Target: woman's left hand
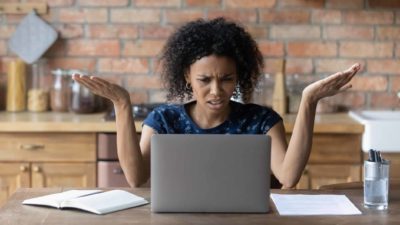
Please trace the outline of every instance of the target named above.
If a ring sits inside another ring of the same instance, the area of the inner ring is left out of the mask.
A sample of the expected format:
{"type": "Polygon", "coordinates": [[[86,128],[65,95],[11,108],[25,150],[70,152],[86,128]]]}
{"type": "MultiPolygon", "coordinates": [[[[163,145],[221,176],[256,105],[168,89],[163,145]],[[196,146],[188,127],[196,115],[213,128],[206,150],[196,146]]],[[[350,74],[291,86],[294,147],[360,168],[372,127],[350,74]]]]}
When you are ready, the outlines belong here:
{"type": "Polygon", "coordinates": [[[321,99],[325,97],[332,96],[344,91],[345,91],[353,86],[349,83],[356,73],[360,70],[361,66],[358,62],[345,71],[338,72],[327,77],[323,79],[317,81],[307,86],[303,91],[303,98],[308,98],[311,102],[316,103],[321,99]]]}

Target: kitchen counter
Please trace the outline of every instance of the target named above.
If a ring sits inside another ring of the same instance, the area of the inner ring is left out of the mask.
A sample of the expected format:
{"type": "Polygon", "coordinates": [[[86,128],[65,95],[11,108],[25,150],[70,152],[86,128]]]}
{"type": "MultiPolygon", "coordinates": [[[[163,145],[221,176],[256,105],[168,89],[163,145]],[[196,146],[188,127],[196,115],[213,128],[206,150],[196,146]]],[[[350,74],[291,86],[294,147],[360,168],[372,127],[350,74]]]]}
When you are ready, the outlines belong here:
{"type": "MultiPolygon", "coordinates": [[[[116,132],[115,121],[106,121],[103,119],[106,113],[84,114],[62,113],[50,112],[36,113],[24,112],[12,113],[2,111],[4,112],[0,112],[0,132],[116,132]]],[[[338,114],[318,114],[315,119],[314,133],[362,133],[364,129],[363,125],[350,118],[347,113],[342,113],[338,114]]],[[[296,115],[292,114],[284,115],[283,117],[287,134],[292,132],[296,115]]],[[[141,130],[142,121],[135,121],[135,126],[137,131],[140,132],[141,130]]]]}
{"type": "MultiPolygon", "coordinates": [[[[61,225],[74,224],[96,224],[100,225],[107,224],[150,224],[154,225],[159,224],[227,224],[231,225],[240,224],[277,224],[284,225],[293,224],[297,225],[306,224],[351,224],[355,225],[378,224],[397,224],[400,220],[400,191],[397,189],[390,190],[389,210],[385,211],[376,211],[363,208],[363,189],[345,190],[271,190],[272,193],[291,194],[345,194],[350,200],[362,213],[362,215],[347,215],[293,216],[280,216],[272,202],[270,203],[271,207],[271,211],[265,214],[259,213],[248,214],[244,213],[235,214],[225,213],[151,213],[150,204],[143,206],[124,210],[100,216],[86,212],[70,209],[64,210],[42,207],[22,205],[21,202],[26,199],[64,191],[66,190],[62,188],[36,188],[28,189],[24,188],[17,191],[9,200],[5,206],[0,209],[0,224],[17,225],[39,225],[57,224],[61,225]]],[[[149,199],[150,191],[148,188],[139,188],[135,189],[124,189],[126,190],[149,199]]]]}

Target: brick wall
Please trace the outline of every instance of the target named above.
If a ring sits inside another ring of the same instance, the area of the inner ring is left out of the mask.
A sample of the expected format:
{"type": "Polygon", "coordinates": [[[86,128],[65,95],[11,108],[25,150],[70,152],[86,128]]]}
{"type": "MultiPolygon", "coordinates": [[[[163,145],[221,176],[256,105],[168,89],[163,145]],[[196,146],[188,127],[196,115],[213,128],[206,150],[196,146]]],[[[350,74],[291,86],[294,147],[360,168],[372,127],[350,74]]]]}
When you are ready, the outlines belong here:
{"type": "MultiPolygon", "coordinates": [[[[399,61],[400,51],[400,1],[394,0],[208,0],[48,0],[49,13],[41,16],[59,31],[60,38],[45,55],[48,59],[51,67],[83,69],[122,85],[130,91],[132,103],[162,101],[164,97],[157,74],[157,55],[169,34],[181,23],[198,18],[213,18],[219,16],[224,16],[236,19],[246,27],[256,39],[265,58],[266,65],[265,73],[275,73],[278,59],[287,58],[287,75],[299,74],[300,79],[316,79],[346,68],[357,61],[364,65],[361,72],[354,80],[353,90],[335,97],[335,101],[349,108],[400,108],[400,104],[395,93],[400,90],[400,65],[399,61]]],[[[7,41],[23,16],[0,14],[0,80],[4,89],[6,78],[7,62],[16,56],[7,49],[7,41]]],[[[2,0],[2,2],[18,2],[18,0],[2,0]]],[[[20,0],[28,3],[35,0],[20,0]]]]}

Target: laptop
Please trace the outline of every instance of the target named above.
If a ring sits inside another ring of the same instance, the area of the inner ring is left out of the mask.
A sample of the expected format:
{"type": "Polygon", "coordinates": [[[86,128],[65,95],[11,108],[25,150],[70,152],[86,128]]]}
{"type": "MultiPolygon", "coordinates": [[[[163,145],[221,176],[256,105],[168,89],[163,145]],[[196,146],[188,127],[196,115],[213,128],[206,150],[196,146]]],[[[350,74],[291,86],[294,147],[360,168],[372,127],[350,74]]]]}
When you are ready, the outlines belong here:
{"type": "Polygon", "coordinates": [[[151,211],[156,212],[180,212],[235,213],[265,213],[269,211],[270,180],[270,156],[271,140],[269,136],[265,135],[186,134],[154,134],[151,139],[151,211]]]}

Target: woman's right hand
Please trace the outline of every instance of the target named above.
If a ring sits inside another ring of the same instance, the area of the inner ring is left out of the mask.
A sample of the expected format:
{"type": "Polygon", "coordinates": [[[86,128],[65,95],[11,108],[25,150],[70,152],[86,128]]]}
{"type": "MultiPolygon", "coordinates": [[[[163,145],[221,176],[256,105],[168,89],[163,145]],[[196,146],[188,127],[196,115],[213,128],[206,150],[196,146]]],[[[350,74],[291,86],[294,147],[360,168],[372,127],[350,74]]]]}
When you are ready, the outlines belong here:
{"type": "Polygon", "coordinates": [[[82,85],[86,87],[92,92],[97,95],[104,97],[112,101],[115,106],[123,104],[127,104],[130,105],[130,97],[128,92],[122,87],[118,85],[114,84],[111,83],[105,80],[98,77],[77,74],[73,74],[71,79],[73,79],[82,85]]]}

